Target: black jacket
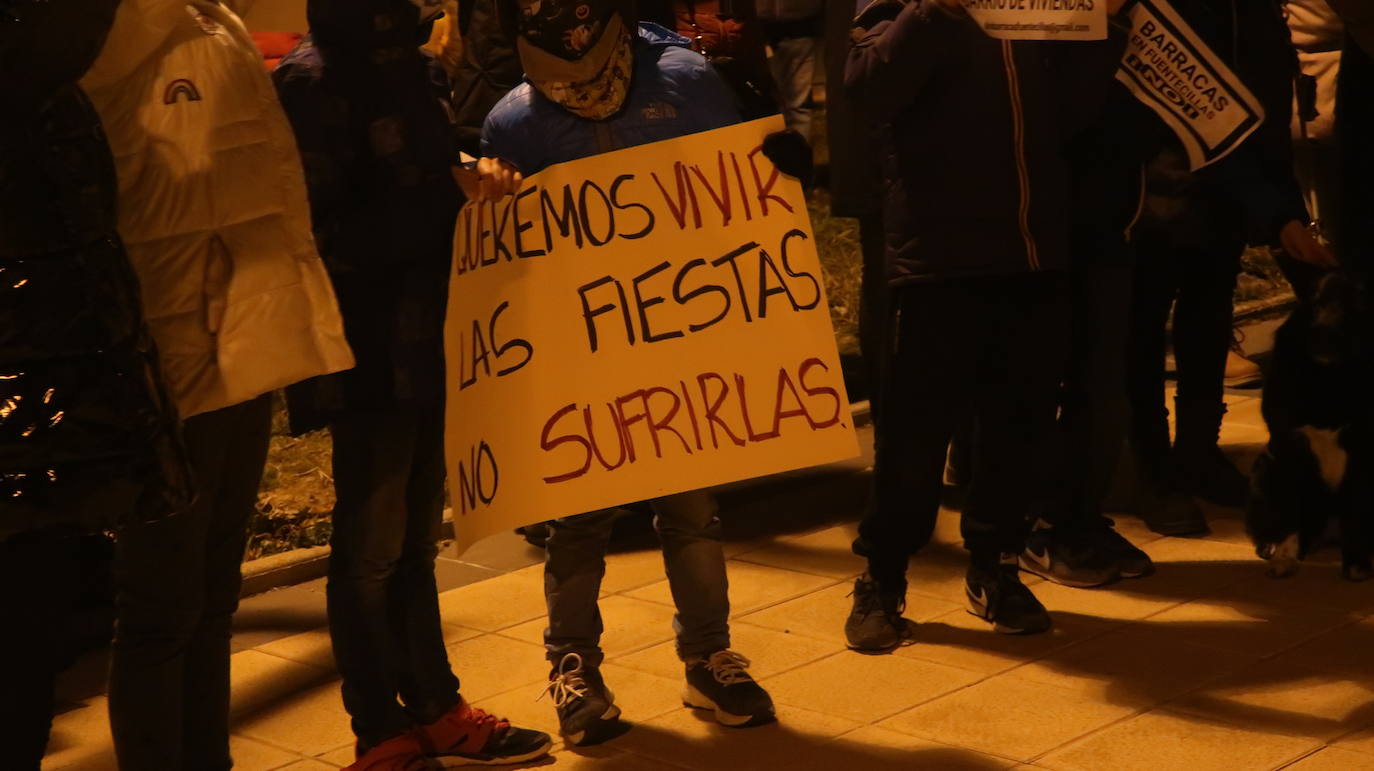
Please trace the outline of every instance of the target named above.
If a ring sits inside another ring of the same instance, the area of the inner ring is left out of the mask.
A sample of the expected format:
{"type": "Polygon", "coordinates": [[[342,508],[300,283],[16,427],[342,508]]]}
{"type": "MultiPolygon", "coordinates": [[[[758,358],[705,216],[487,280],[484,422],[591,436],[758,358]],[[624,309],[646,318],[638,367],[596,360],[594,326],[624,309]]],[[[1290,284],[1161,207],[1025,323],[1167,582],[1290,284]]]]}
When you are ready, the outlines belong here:
{"type": "Polygon", "coordinates": [[[116,182],[112,158],[96,112],[75,83],[99,53],[118,2],[0,1],[0,99],[7,113],[0,125],[0,537],[53,527],[90,531],[153,520],[185,509],[191,498],[190,474],[177,435],[176,415],[161,385],[155,352],[142,320],[137,281],[114,226],[116,182]]]}
{"type": "Polygon", "coordinates": [[[1183,148],[1165,125],[1140,105],[1133,116],[1125,110],[1121,135],[1147,126],[1147,196],[1140,226],[1151,228],[1180,244],[1207,244],[1221,236],[1254,244],[1278,244],[1278,231],[1288,220],[1306,222],[1308,215],[1294,173],[1290,127],[1294,81],[1298,73],[1297,56],[1279,4],[1274,0],[1171,0],[1174,7],[1200,37],[1224,60],[1261,103],[1267,117],[1257,130],[1228,156],[1196,172],[1189,172],[1183,148]]]}
{"type": "Polygon", "coordinates": [[[867,8],[856,22],[867,30],[851,50],[846,70],[846,90],[867,121],[878,126],[885,188],[884,222],[890,282],[897,285],[920,281],[1001,276],[1067,268],[1070,260],[1071,185],[1065,146],[1088,123],[1097,119],[1125,38],[1116,31],[1108,41],[1074,44],[1000,41],[987,36],[969,17],[951,14],[929,0],[900,3],[881,0],[867,8]]]}
{"type": "Polygon", "coordinates": [[[294,431],[320,427],[342,410],[442,405],[445,386],[443,335],[454,224],[463,199],[450,172],[458,158],[450,115],[448,81],[437,60],[416,48],[428,35],[429,25],[420,26],[417,8],[406,0],[369,0],[347,3],[313,0],[307,5],[311,32],[280,64],[272,75],[301,152],[318,248],[333,281],[348,340],[358,362],[354,370],[316,378],[287,389],[294,431]]]}

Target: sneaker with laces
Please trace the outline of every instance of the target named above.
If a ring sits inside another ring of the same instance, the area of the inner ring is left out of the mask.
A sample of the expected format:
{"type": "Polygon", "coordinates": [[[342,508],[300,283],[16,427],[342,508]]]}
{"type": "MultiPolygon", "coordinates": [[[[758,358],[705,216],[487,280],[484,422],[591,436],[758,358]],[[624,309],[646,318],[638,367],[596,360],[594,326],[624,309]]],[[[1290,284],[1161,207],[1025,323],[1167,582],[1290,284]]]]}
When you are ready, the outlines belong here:
{"type": "Polygon", "coordinates": [[[999,563],[991,569],[973,563],[966,574],[966,592],[970,613],[991,623],[997,632],[1007,634],[1033,634],[1049,630],[1052,624],[1049,614],[1030,590],[1020,580],[1016,555],[1003,555],[999,563]]]}
{"type": "Polygon", "coordinates": [[[565,654],[550,674],[549,682],[540,698],[551,696],[559,719],[560,733],[568,744],[578,746],[597,744],[618,735],[620,709],[614,702],[614,695],[606,686],[598,667],[585,666],[582,656],[576,653],[565,654]]]}
{"type": "Polygon", "coordinates": [[[852,595],[854,600],[853,607],[845,625],[845,631],[848,647],[858,652],[874,654],[887,653],[899,647],[910,638],[906,621],[902,616],[905,603],[905,590],[886,590],[874,579],[866,575],[856,579],[852,595]]]}
{"type": "Polygon", "coordinates": [[[1078,588],[1098,587],[1116,581],[1120,576],[1116,561],[1086,529],[1061,526],[1052,528],[1042,522],[1027,536],[1025,548],[1017,558],[1020,569],[1063,585],[1078,588]]]}
{"type": "Polygon", "coordinates": [[[552,745],[552,739],[545,733],[511,726],[507,720],[497,718],[462,701],[434,723],[416,728],[413,734],[428,756],[445,768],[467,765],[493,765],[523,763],[548,755],[552,745]]]}
{"type": "Polygon", "coordinates": [[[717,722],[730,727],[750,727],[772,722],[775,718],[774,706],[771,697],[747,672],[750,663],[747,658],[731,650],[721,650],[708,657],[688,662],[686,666],[686,683],[683,695],[684,705],[694,708],[713,711],[717,722]]]}
{"type": "Polygon", "coordinates": [[[425,748],[412,731],[400,736],[395,737],[370,748],[364,748],[360,743],[356,750],[356,761],[343,771],[433,771],[444,768],[428,755],[425,748]]]}

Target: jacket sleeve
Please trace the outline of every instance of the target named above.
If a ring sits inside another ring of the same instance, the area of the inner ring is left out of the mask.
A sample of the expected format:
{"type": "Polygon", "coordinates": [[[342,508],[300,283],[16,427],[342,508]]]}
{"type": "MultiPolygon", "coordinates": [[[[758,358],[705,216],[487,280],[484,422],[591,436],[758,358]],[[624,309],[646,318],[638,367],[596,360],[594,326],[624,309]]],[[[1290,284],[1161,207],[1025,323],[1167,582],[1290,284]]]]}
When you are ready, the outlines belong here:
{"type": "Polygon", "coordinates": [[[351,191],[358,188],[354,183],[358,161],[356,149],[349,144],[346,118],[342,105],[326,93],[318,80],[295,64],[286,63],[273,72],[273,78],[284,110],[292,126],[301,158],[306,180],[313,230],[321,256],[333,272],[368,263],[368,247],[373,237],[370,233],[370,217],[361,208],[351,191]]]}
{"type": "Polygon", "coordinates": [[[1260,128],[1230,155],[1200,172],[1241,207],[1243,215],[1243,235],[1249,244],[1277,244],[1279,231],[1288,222],[1295,220],[1305,223],[1309,216],[1299,187],[1292,170],[1293,160],[1288,122],[1277,120],[1271,115],[1260,128]]]}
{"type": "Polygon", "coordinates": [[[1340,16],[1347,32],[1367,55],[1374,57],[1374,4],[1367,0],[1328,0],[1329,4],[1340,16]]]}
{"type": "Polygon", "coordinates": [[[965,24],[928,0],[903,5],[895,0],[877,0],[862,11],[855,23],[857,38],[849,53],[845,71],[845,89],[868,121],[883,122],[896,115],[920,94],[940,62],[966,35],[965,24]]]}

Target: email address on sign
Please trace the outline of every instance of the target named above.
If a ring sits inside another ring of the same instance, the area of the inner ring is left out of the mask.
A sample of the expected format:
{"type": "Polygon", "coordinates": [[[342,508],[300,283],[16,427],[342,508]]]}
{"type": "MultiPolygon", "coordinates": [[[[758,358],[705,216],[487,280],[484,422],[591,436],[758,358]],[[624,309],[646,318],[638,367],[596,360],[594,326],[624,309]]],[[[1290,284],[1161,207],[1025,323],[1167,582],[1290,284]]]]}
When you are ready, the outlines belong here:
{"type": "Polygon", "coordinates": [[[1054,33],[1065,32],[1083,32],[1089,30],[1089,25],[1083,24],[1057,23],[1051,22],[988,22],[984,25],[986,30],[1009,31],[1042,31],[1054,33]]]}

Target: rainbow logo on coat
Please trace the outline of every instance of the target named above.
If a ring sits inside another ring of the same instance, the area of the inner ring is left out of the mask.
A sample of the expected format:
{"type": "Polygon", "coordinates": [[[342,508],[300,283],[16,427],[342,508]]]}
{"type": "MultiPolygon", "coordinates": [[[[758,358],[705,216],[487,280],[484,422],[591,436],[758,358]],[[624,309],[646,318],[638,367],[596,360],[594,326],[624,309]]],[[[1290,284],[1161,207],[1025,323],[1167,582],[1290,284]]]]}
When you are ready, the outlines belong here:
{"type": "Polygon", "coordinates": [[[181,78],[171,81],[164,90],[163,99],[164,104],[170,105],[182,100],[183,96],[187,102],[201,101],[202,97],[194,83],[188,79],[181,78]]]}

